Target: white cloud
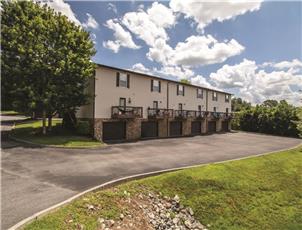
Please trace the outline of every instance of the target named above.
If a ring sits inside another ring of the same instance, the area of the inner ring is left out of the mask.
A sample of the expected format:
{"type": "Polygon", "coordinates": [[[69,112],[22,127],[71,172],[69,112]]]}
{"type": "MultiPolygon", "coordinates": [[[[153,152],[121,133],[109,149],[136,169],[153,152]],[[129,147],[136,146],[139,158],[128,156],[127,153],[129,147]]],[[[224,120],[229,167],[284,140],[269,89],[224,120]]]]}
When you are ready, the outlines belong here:
{"type": "Polygon", "coordinates": [[[88,20],[81,25],[85,28],[99,29],[97,28],[99,28],[99,24],[98,23],[91,14],[88,13],[86,14],[88,18],[86,19],[88,20]]]}
{"type": "Polygon", "coordinates": [[[151,7],[147,10],[147,13],[151,21],[153,21],[157,26],[165,28],[168,28],[175,24],[175,17],[171,9],[157,2],[154,2],[151,7]]]}
{"type": "Polygon", "coordinates": [[[103,41],[103,47],[104,47],[111,50],[115,53],[117,53],[119,51],[120,45],[120,44],[114,41],[110,40],[106,41],[103,41]]]}
{"type": "Polygon", "coordinates": [[[108,3],[107,8],[108,10],[112,10],[115,14],[117,14],[117,10],[116,5],[112,3],[108,3]]]}
{"type": "Polygon", "coordinates": [[[111,40],[103,42],[103,46],[109,49],[114,50],[112,51],[116,53],[118,52],[120,47],[125,47],[133,49],[138,49],[141,47],[137,45],[136,45],[132,39],[132,38],[131,34],[127,31],[117,22],[110,19],[111,20],[107,20],[105,26],[114,31],[114,35],[115,41],[111,41],[111,40]]]}
{"type": "Polygon", "coordinates": [[[294,74],[297,73],[301,73],[302,71],[302,63],[301,61],[297,59],[293,59],[292,61],[283,61],[278,63],[272,62],[267,62],[263,63],[262,67],[268,67],[266,66],[277,68],[275,69],[286,70],[294,74]]]}
{"type": "Polygon", "coordinates": [[[133,33],[138,36],[138,38],[142,39],[147,45],[152,46],[154,45],[156,40],[160,38],[165,40],[169,39],[165,29],[171,27],[175,22],[175,17],[170,9],[160,3],[154,2],[150,8],[145,12],[142,8],[137,12],[129,12],[124,15],[122,19],[122,23],[133,33]]]}
{"type": "Polygon", "coordinates": [[[239,90],[239,96],[253,103],[260,103],[268,99],[282,100],[283,99],[287,100],[291,103],[298,105],[299,104],[298,89],[302,89],[302,75],[294,74],[289,71],[280,70],[276,69],[270,72],[266,72],[262,67],[264,65],[258,65],[253,61],[244,59],[241,63],[232,66],[228,65],[225,65],[215,73],[210,74],[210,79],[216,87],[227,89],[231,89],[231,88],[239,90]]]}
{"type": "Polygon", "coordinates": [[[211,88],[213,89],[217,87],[215,87],[204,77],[200,75],[196,75],[198,76],[193,77],[190,79],[192,84],[201,86],[207,88],[211,88]]]}
{"type": "Polygon", "coordinates": [[[236,16],[245,14],[246,12],[259,10],[261,5],[261,1],[238,1],[234,0],[218,1],[207,1],[185,0],[187,1],[179,0],[170,0],[170,6],[174,12],[179,12],[184,14],[186,18],[191,18],[198,23],[198,30],[202,31],[206,26],[215,20],[220,22],[236,17],[236,16]]]}
{"type": "Polygon", "coordinates": [[[141,63],[137,63],[132,66],[131,70],[137,71],[138,72],[145,73],[153,75],[160,75],[158,76],[173,78],[173,79],[177,78],[177,80],[184,79],[190,79],[194,74],[195,73],[191,70],[187,68],[175,66],[166,66],[159,68],[155,68],[150,69],[146,67],[141,63]]]}
{"type": "Polygon", "coordinates": [[[184,42],[178,42],[176,46],[173,50],[163,39],[157,39],[153,47],[150,48],[147,56],[150,60],[159,62],[164,65],[173,65],[196,66],[200,66],[224,62],[228,58],[240,54],[245,48],[235,40],[233,39],[225,43],[223,42],[219,42],[214,38],[210,35],[204,36],[194,36],[194,35],[187,38],[184,42]]]}
{"type": "Polygon", "coordinates": [[[90,38],[95,45],[97,42],[96,38],[96,34],[92,33],[90,33],[90,38]]]}
{"type": "Polygon", "coordinates": [[[69,4],[64,2],[63,0],[50,0],[52,1],[42,2],[41,3],[41,4],[45,4],[45,3],[52,8],[57,12],[61,12],[63,15],[67,16],[69,20],[73,22],[77,25],[81,25],[80,21],[76,18],[76,16],[73,12],[69,4]]]}
{"type": "Polygon", "coordinates": [[[224,62],[228,58],[240,54],[245,48],[235,40],[233,39],[228,42],[224,43],[220,43],[214,38],[210,35],[205,36],[191,36],[187,38],[185,42],[181,42],[176,45],[174,54],[172,58],[173,63],[183,65],[195,66],[212,64],[216,63],[220,63],[224,62]]]}
{"type": "Polygon", "coordinates": [[[149,74],[152,74],[152,72],[146,67],[141,63],[137,63],[133,65],[131,69],[132,70],[138,72],[149,74]]]}
{"type": "Polygon", "coordinates": [[[194,74],[194,72],[188,68],[184,67],[176,66],[163,66],[163,67],[159,69],[155,68],[152,70],[156,73],[161,75],[168,76],[175,78],[176,76],[177,80],[186,79],[190,79],[194,74]]]}

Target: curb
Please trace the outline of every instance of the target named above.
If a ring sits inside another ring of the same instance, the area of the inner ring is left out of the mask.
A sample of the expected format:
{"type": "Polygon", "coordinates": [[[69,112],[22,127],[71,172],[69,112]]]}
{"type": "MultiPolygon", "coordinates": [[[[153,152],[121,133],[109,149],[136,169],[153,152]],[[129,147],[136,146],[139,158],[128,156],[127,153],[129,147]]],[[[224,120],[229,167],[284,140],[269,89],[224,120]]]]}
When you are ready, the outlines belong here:
{"type": "Polygon", "coordinates": [[[142,179],[147,177],[159,175],[164,173],[177,171],[185,169],[191,169],[211,164],[219,164],[223,163],[230,162],[258,157],[267,155],[288,150],[291,150],[301,146],[301,143],[297,145],[290,148],[277,150],[260,154],[253,155],[239,158],[221,161],[210,163],[199,164],[190,166],[186,166],[173,168],[138,174],[133,175],[119,178],[114,180],[109,181],[91,188],[84,191],[76,195],[71,197],[66,200],[52,206],[48,208],[38,212],[24,219],[8,229],[9,230],[13,230],[22,229],[26,225],[39,218],[62,206],[67,204],[89,192],[100,189],[103,189],[126,182],[137,179],[142,179]]]}

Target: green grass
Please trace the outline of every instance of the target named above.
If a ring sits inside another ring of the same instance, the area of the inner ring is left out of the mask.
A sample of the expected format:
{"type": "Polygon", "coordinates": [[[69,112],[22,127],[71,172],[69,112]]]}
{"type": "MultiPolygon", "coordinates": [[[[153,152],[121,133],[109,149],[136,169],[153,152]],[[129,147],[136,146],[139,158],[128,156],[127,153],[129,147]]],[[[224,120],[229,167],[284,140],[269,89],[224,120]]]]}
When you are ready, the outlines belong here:
{"type": "Polygon", "coordinates": [[[0,114],[3,115],[19,115],[19,113],[15,111],[1,111],[0,114]]]}
{"type": "Polygon", "coordinates": [[[120,210],[117,202],[126,190],[133,194],[143,191],[152,191],[173,197],[176,193],[181,197],[181,201],[184,205],[189,206],[194,210],[196,218],[202,223],[211,225],[210,229],[254,229],[279,230],[288,229],[295,230],[302,229],[302,146],[295,149],[253,158],[218,164],[211,164],[192,169],[188,169],[130,182],[119,186],[115,189],[92,192],[53,212],[29,224],[25,229],[73,229],[72,224],[77,223],[83,224],[86,229],[97,229],[97,220],[99,216],[111,218],[118,217],[120,210]],[[87,211],[87,204],[99,205],[101,209],[92,213],[87,211]],[[73,218],[74,222],[68,225],[67,218],[73,218]]]}
{"type": "Polygon", "coordinates": [[[53,131],[46,135],[41,135],[42,129],[42,121],[34,121],[21,124],[17,124],[15,128],[12,132],[13,137],[14,137],[35,143],[37,144],[52,145],[60,147],[95,147],[102,146],[103,143],[92,139],[91,137],[87,136],[76,135],[73,133],[62,129],[61,127],[62,119],[53,119],[52,123],[53,131]]]}

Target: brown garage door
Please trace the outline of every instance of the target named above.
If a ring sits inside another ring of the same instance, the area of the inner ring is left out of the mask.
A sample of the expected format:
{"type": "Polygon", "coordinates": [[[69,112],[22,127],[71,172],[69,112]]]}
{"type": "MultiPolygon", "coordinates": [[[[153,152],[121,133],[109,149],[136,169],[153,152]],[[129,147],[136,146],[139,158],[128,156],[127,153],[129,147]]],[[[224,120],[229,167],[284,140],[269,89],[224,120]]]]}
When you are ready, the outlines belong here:
{"type": "Polygon", "coordinates": [[[180,121],[171,121],[170,124],[169,131],[169,135],[172,136],[181,136],[182,134],[182,122],[180,121]]]}
{"type": "Polygon", "coordinates": [[[222,124],[222,131],[227,132],[229,131],[228,125],[229,127],[229,122],[227,121],[223,121],[222,124]]]}
{"type": "Polygon", "coordinates": [[[141,137],[144,138],[148,138],[157,137],[158,135],[158,122],[154,121],[145,121],[147,122],[142,122],[141,127],[141,137]]]}
{"type": "Polygon", "coordinates": [[[208,124],[208,131],[209,133],[213,133],[216,132],[216,121],[209,121],[208,124]]]}
{"type": "Polygon", "coordinates": [[[201,134],[201,122],[199,121],[192,121],[191,126],[191,134],[193,135],[197,135],[201,134]]]}
{"type": "Polygon", "coordinates": [[[126,136],[126,123],[124,122],[103,122],[103,141],[118,141],[125,140],[126,136]]]}

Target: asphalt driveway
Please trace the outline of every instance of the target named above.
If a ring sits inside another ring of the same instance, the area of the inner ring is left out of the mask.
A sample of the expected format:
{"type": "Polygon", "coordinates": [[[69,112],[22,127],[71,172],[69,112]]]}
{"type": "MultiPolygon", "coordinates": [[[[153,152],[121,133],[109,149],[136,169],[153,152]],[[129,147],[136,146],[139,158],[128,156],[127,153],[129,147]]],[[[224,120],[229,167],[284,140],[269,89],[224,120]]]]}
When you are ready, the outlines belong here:
{"type": "Polygon", "coordinates": [[[110,146],[103,149],[93,149],[89,150],[81,149],[35,148],[9,141],[4,137],[2,141],[2,165],[1,169],[2,175],[2,229],[6,229],[27,217],[50,206],[62,201],[84,190],[111,180],[139,173],[172,168],[233,159],[292,147],[301,143],[300,139],[287,138],[247,133],[228,133],[226,134],[218,134],[188,138],[158,139],[110,146]]]}

